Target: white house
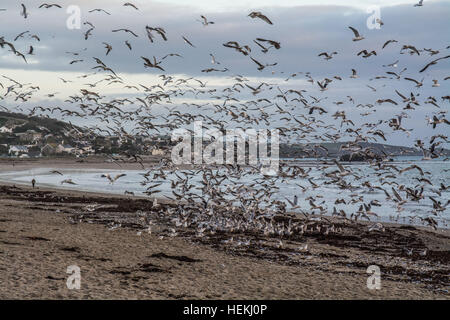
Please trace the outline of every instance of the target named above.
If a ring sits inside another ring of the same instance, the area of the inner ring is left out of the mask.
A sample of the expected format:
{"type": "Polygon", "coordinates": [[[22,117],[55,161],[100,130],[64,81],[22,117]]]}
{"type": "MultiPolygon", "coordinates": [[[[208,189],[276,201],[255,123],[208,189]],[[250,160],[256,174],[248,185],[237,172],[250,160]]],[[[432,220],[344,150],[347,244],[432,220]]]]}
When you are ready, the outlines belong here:
{"type": "Polygon", "coordinates": [[[75,148],[69,145],[58,145],[57,150],[60,153],[64,152],[65,153],[73,153],[75,150],[75,148]]]}
{"type": "Polygon", "coordinates": [[[161,149],[153,149],[152,151],[152,155],[154,156],[161,155],[165,155],[165,151],[161,149]]]}
{"type": "Polygon", "coordinates": [[[0,133],[12,133],[13,129],[11,128],[9,128],[5,126],[4,126],[0,128],[0,133]]]}
{"type": "Polygon", "coordinates": [[[23,154],[27,154],[28,152],[28,148],[27,146],[15,145],[11,145],[9,149],[9,154],[12,155],[18,156],[23,154]]]}

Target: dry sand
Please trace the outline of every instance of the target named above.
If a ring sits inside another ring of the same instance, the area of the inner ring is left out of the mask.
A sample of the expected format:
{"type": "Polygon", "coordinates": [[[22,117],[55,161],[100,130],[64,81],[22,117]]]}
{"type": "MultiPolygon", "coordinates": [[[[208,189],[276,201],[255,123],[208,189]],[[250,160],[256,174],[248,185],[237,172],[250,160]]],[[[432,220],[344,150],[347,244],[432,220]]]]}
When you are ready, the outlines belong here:
{"type": "MultiPolygon", "coordinates": [[[[342,234],[305,234],[302,239],[285,240],[282,248],[277,247],[278,239],[242,234],[219,234],[202,239],[197,238],[188,230],[170,238],[164,227],[165,218],[151,208],[151,201],[99,194],[25,187],[14,187],[5,184],[0,186],[0,299],[315,299],[449,299],[450,249],[450,235],[448,230],[435,231],[410,226],[386,225],[386,231],[369,233],[365,224],[336,223],[343,228],[342,234]],[[137,208],[150,211],[155,222],[154,232],[137,234],[142,229],[136,216],[137,208]],[[71,264],[81,267],[81,289],[69,290],[66,285],[67,269],[71,264]],[[367,267],[373,264],[381,267],[381,290],[367,289],[367,267]],[[253,246],[241,247],[223,242],[232,237],[236,239],[251,239],[253,246]],[[86,206],[95,203],[112,209],[90,212],[86,212],[86,206]],[[108,224],[126,221],[120,228],[110,230],[108,224]],[[308,242],[309,251],[299,252],[298,247],[308,242]],[[410,257],[403,251],[404,247],[415,249],[410,257]],[[428,247],[427,256],[420,256],[419,252],[428,247]]],[[[61,163],[48,162],[49,167],[76,166],[73,162],[61,159],[61,163]]],[[[0,170],[11,170],[11,164],[0,165],[0,170]]],[[[15,164],[15,171],[30,164],[15,164]]],[[[39,167],[46,166],[41,160],[39,167]]]]}

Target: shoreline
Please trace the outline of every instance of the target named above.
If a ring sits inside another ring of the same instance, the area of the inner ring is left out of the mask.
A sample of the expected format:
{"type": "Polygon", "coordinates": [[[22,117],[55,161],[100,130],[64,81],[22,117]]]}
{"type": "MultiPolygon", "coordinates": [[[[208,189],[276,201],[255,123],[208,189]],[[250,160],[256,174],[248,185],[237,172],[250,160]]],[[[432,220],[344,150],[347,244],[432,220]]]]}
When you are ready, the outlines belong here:
{"type": "MultiPolygon", "coordinates": [[[[154,157],[144,160],[145,169],[139,163],[131,162],[120,163],[120,168],[116,163],[108,162],[108,157],[93,157],[83,162],[77,162],[77,160],[72,158],[50,158],[37,160],[21,159],[12,166],[11,161],[3,161],[0,158],[0,184],[8,184],[24,186],[28,186],[31,184],[20,181],[16,181],[12,182],[2,178],[1,174],[6,174],[9,172],[17,172],[34,169],[45,169],[43,168],[72,171],[100,171],[104,170],[110,172],[114,170],[121,171],[127,171],[131,170],[140,171],[147,171],[152,166],[158,165],[160,158],[154,157]],[[155,159],[159,159],[157,162],[155,159]]],[[[38,186],[56,191],[80,192],[117,196],[123,196],[123,193],[110,190],[110,193],[104,192],[87,188],[83,190],[66,186],[56,186],[52,184],[41,183],[38,181],[38,186]]],[[[402,217],[403,221],[393,221],[390,217],[384,216],[380,216],[378,220],[372,222],[377,222],[418,227],[422,227],[425,225],[419,221],[409,221],[407,216],[402,217]]],[[[450,230],[449,218],[443,217],[438,218],[438,229],[450,230]]],[[[133,197],[137,199],[148,199],[148,196],[136,193],[133,197]]],[[[152,198],[157,198],[158,201],[172,201],[161,195],[152,198]]],[[[317,163],[305,163],[306,166],[315,166],[322,163],[320,161],[317,163]]],[[[327,215],[315,214],[318,216],[332,218],[332,215],[327,215]]],[[[180,166],[180,169],[191,169],[193,168],[180,166]]],[[[345,163],[343,164],[357,165],[357,163],[345,163]]]]}
{"type": "Polygon", "coordinates": [[[171,235],[169,218],[159,213],[164,207],[178,205],[170,201],[160,203],[158,210],[152,208],[152,201],[107,194],[57,190],[48,188],[14,187],[0,183],[0,230],[2,278],[4,285],[0,291],[0,297],[4,299],[84,299],[88,298],[113,299],[320,299],[449,299],[448,278],[450,271],[450,232],[446,230],[432,231],[428,228],[424,228],[384,223],[385,231],[367,232],[367,223],[351,223],[336,221],[342,232],[325,236],[315,232],[307,233],[299,239],[282,238],[283,246],[279,246],[279,238],[260,235],[235,233],[218,233],[199,238],[190,228],[177,230],[177,235],[171,235]],[[87,273],[80,290],[68,290],[65,286],[67,265],[79,265],[83,273],[87,273]],[[366,288],[367,267],[374,264],[381,267],[382,290],[370,290],[366,288]],[[153,225],[151,234],[146,232],[139,219],[139,211],[147,211],[153,225]],[[100,207],[91,212],[85,209],[93,205],[100,207]],[[250,245],[237,245],[237,242],[250,241],[250,245]],[[411,256],[404,252],[404,248],[413,250],[411,256]],[[298,249],[307,243],[308,250],[298,249]],[[421,257],[424,248],[428,253],[421,257]]]}

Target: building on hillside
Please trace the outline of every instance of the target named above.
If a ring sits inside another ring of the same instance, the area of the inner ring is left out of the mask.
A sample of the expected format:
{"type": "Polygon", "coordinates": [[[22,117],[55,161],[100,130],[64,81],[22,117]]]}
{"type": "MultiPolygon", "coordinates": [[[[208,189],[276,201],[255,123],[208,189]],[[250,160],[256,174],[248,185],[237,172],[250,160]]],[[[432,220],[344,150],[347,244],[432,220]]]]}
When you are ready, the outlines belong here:
{"type": "Polygon", "coordinates": [[[18,136],[21,142],[33,143],[38,141],[42,139],[42,134],[37,132],[33,130],[28,130],[25,132],[21,133],[17,133],[16,136],[18,136]]]}
{"type": "Polygon", "coordinates": [[[51,145],[52,144],[46,144],[45,146],[41,148],[41,152],[42,156],[48,156],[55,155],[56,153],[56,147],[51,145]]]}
{"type": "Polygon", "coordinates": [[[153,150],[152,148],[152,153],[150,153],[154,156],[158,156],[161,155],[161,156],[165,155],[165,150],[156,148],[154,148],[153,150]]]}
{"type": "Polygon", "coordinates": [[[24,154],[28,154],[28,148],[27,146],[17,145],[11,145],[9,149],[9,155],[12,156],[20,156],[24,154]]]}
{"type": "Polygon", "coordinates": [[[12,133],[13,129],[11,128],[9,128],[5,126],[4,126],[0,128],[0,133],[12,133]]]}
{"type": "Polygon", "coordinates": [[[68,153],[70,154],[75,152],[75,148],[70,145],[66,144],[62,145],[58,145],[57,149],[57,153],[68,153]]]}
{"type": "Polygon", "coordinates": [[[86,146],[82,146],[79,148],[77,148],[77,153],[82,154],[90,154],[94,153],[94,150],[92,146],[88,145],[86,146]]]}
{"type": "Polygon", "coordinates": [[[42,155],[41,151],[36,151],[38,150],[33,151],[31,149],[28,153],[28,156],[32,158],[37,158],[42,157],[42,155]]]}

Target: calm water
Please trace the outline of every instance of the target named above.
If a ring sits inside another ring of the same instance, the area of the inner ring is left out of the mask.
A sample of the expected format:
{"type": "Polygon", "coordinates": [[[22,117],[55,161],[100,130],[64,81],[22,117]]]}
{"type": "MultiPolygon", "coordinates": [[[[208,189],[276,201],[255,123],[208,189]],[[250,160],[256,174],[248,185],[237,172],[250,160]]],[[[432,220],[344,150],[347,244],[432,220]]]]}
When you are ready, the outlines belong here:
{"type": "MultiPolygon", "coordinates": [[[[418,216],[422,217],[429,216],[432,212],[432,202],[427,196],[431,196],[445,204],[450,198],[450,190],[442,191],[441,198],[430,189],[438,189],[441,183],[448,187],[450,172],[450,162],[441,160],[423,161],[413,157],[408,158],[403,157],[392,163],[399,168],[405,167],[414,163],[430,173],[427,177],[434,186],[426,185],[424,193],[426,197],[418,202],[409,201],[403,207],[403,211],[398,214],[396,205],[392,200],[388,201],[383,191],[375,189],[371,190],[360,185],[366,181],[375,186],[381,186],[392,195],[391,185],[382,185],[373,168],[366,164],[354,164],[350,165],[352,172],[361,177],[358,181],[349,176],[345,178],[348,183],[355,186],[354,190],[341,189],[334,184],[323,184],[330,179],[325,177],[322,173],[336,170],[336,166],[331,166],[324,171],[322,165],[305,165],[312,168],[308,175],[319,187],[313,190],[308,180],[300,178],[288,179],[282,182],[280,178],[275,184],[280,189],[272,198],[281,200],[292,199],[297,194],[300,207],[309,213],[311,207],[307,198],[311,196],[316,197],[315,204],[324,207],[330,215],[334,207],[345,210],[348,214],[356,212],[360,204],[334,204],[336,199],[349,199],[351,195],[363,196],[365,204],[373,200],[380,201],[381,207],[373,206],[371,210],[378,214],[380,218],[371,220],[394,221],[401,223],[421,223],[417,217],[411,221],[411,217],[418,216]],[[304,186],[308,189],[304,193],[296,184],[304,186]]],[[[65,175],[50,174],[51,168],[37,168],[32,170],[1,173],[0,180],[9,182],[29,184],[33,177],[37,180],[37,184],[67,189],[122,194],[126,191],[133,192],[137,195],[142,195],[146,188],[140,184],[144,179],[142,175],[147,171],[127,170],[111,170],[107,171],[95,169],[85,170],[59,170],[65,175]],[[112,176],[121,173],[127,174],[112,184],[105,178],[100,176],[108,172],[112,176]],[[77,185],[60,184],[63,179],[72,179],[77,185]]],[[[414,189],[420,182],[414,179],[419,177],[417,170],[411,170],[396,175],[395,179],[387,179],[414,189]]],[[[177,180],[174,174],[169,173],[167,180],[151,180],[152,183],[162,182],[162,186],[155,188],[162,191],[155,195],[161,198],[165,195],[171,196],[170,179],[177,180]]],[[[442,227],[448,227],[450,220],[449,210],[447,209],[435,217],[442,227]]],[[[233,181],[242,184],[248,184],[263,176],[252,174],[233,181]]],[[[199,175],[190,179],[190,183],[195,184],[203,177],[199,175]]],[[[229,186],[225,181],[223,184],[224,190],[229,186]]],[[[405,198],[405,193],[401,191],[401,196],[405,198]]],[[[286,200],[288,211],[290,207],[286,200]]],[[[199,189],[196,193],[201,194],[199,189]]]]}

